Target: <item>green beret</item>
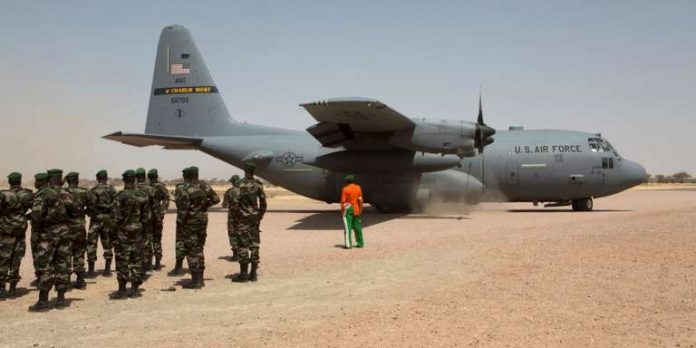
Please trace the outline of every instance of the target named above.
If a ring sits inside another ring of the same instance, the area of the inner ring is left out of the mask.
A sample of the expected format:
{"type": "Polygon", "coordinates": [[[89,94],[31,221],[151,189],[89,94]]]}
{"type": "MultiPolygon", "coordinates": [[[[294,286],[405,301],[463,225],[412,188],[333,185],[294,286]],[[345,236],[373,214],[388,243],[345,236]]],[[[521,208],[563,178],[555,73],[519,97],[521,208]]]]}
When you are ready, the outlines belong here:
{"type": "Polygon", "coordinates": [[[240,179],[239,175],[234,175],[230,178],[229,182],[234,183],[238,182],[240,179]]]}
{"type": "Polygon", "coordinates": [[[194,174],[198,174],[199,170],[199,168],[195,166],[192,166],[188,168],[190,173],[194,174]]]}
{"type": "Polygon", "coordinates": [[[9,181],[20,181],[22,177],[22,176],[20,173],[16,172],[11,172],[7,177],[9,181]]]}
{"type": "Polygon", "coordinates": [[[49,177],[58,176],[62,176],[63,172],[61,169],[50,169],[45,173],[47,173],[49,177]]]}
{"type": "Polygon", "coordinates": [[[158,172],[157,169],[150,169],[147,174],[148,177],[156,177],[158,176],[158,172]]]}
{"type": "Polygon", "coordinates": [[[79,177],[79,173],[75,172],[70,172],[64,177],[67,179],[78,179],[79,177]]]}
{"type": "Polygon", "coordinates": [[[141,167],[142,168],[137,168],[135,171],[135,175],[138,176],[145,176],[146,174],[146,173],[145,169],[141,167]]]}
{"type": "Polygon", "coordinates": [[[42,172],[34,175],[35,180],[40,181],[47,180],[48,178],[48,174],[44,172],[42,172]]]}
{"type": "Polygon", "coordinates": [[[252,162],[245,162],[244,165],[244,169],[254,169],[256,168],[256,164],[252,162]]]}
{"type": "Polygon", "coordinates": [[[188,168],[184,168],[182,171],[183,174],[186,174],[190,172],[190,167],[186,167],[188,168]]]}
{"type": "Polygon", "coordinates": [[[99,170],[96,174],[97,177],[104,177],[108,176],[107,171],[105,170],[99,170]]]}
{"type": "Polygon", "coordinates": [[[130,177],[135,177],[136,173],[134,170],[130,169],[127,169],[122,175],[123,178],[130,177]]]}
{"type": "Polygon", "coordinates": [[[347,175],[345,178],[346,181],[351,181],[352,183],[355,179],[353,175],[347,175]]]}

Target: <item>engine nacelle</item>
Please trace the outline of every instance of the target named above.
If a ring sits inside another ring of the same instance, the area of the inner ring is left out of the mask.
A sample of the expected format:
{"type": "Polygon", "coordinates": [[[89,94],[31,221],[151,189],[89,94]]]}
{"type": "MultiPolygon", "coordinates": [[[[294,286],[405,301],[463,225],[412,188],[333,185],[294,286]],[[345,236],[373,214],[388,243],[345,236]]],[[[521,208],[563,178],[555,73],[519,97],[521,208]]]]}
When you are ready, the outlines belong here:
{"type": "Polygon", "coordinates": [[[439,122],[424,121],[417,122],[414,128],[407,131],[399,132],[393,135],[390,141],[392,145],[412,150],[431,153],[454,154],[464,157],[470,157],[476,155],[475,148],[476,124],[471,122],[443,120],[439,122]]]}

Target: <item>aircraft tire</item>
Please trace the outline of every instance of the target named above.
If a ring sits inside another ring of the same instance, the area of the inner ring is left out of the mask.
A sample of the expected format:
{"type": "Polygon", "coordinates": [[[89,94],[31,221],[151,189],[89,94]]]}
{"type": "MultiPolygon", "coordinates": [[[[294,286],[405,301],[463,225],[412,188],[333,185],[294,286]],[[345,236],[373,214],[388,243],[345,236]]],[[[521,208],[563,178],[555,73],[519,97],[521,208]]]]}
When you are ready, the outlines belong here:
{"type": "Polygon", "coordinates": [[[592,211],[593,209],[593,199],[592,198],[588,198],[584,199],[572,200],[572,207],[573,211],[592,211]]]}

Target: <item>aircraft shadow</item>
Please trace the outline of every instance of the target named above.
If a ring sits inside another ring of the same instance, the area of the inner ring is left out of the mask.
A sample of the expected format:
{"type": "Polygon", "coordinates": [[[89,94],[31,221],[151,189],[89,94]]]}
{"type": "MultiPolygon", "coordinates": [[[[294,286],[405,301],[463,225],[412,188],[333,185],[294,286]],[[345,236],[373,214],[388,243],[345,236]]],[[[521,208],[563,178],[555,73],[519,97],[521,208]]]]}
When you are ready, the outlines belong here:
{"type": "MultiPolygon", "coordinates": [[[[343,230],[343,224],[339,213],[332,211],[319,211],[296,221],[296,224],[290,227],[289,230],[343,230]]],[[[362,222],[363,229],[365,228],[396,219],[423,220],[455,220],[470,219],[470,217],[464,216],[458,216],[417,214],[413,215],[407,214],[382,214],[374,212],[363,213],[362,222]]]]}
{"type": "Polygon", "coordinates": [[[506,212],[513,213],[567,213],[580,214],[584,213],[603,212],[633,212],[634,210],[610,209],[596,209],[589,212],[576,212],[572,210],[568,209],[551,209],[547,210],[537,209],[510,209],[506,212]]]}

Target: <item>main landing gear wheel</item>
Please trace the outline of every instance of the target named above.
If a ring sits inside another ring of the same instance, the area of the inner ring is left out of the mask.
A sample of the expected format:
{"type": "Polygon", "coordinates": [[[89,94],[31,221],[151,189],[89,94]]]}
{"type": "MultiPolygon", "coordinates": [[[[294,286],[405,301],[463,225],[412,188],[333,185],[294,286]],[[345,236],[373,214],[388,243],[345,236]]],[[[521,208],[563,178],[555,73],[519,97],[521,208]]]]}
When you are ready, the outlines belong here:
{"type": "Polygon", "coordinates": [[[593,209],[593,199],[592,198],[588,198],[584,199],[572,200],[572,207],[573,211],[592,211],[593,209]]]}

